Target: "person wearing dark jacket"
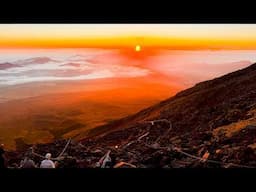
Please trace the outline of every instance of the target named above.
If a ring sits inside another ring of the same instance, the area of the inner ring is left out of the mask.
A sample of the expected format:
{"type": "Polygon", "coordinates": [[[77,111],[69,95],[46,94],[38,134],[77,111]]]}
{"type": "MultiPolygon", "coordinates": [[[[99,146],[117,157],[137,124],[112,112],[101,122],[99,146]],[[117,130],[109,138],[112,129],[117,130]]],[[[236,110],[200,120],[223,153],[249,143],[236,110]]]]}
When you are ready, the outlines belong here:
{"type": "Polygon", "coordinates": [[[0,168],[6,168],[6,163],[4,153],[5,153],[4,146],[5,145],[1,144],[0,149],[0,168]]]}
{"type": "Polygon", "coordinates": [[[29,157],[31,156],[26,156],[24,160],[21,161],[20,169],[21,168],[36,168],[35,162],[29,157]]]}

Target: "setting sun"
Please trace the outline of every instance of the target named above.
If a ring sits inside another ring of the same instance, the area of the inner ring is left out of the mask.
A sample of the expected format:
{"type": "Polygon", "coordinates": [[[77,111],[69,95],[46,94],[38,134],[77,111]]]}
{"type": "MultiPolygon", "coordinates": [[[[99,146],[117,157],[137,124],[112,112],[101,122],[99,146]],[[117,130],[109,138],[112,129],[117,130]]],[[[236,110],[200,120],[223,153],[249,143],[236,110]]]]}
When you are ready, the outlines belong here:
{"type": "Polygon", "coordinates": [[[138,52],[142,50],[141,49],[140,45],[136,45],[135,50],[136,51],[138,52]]]}

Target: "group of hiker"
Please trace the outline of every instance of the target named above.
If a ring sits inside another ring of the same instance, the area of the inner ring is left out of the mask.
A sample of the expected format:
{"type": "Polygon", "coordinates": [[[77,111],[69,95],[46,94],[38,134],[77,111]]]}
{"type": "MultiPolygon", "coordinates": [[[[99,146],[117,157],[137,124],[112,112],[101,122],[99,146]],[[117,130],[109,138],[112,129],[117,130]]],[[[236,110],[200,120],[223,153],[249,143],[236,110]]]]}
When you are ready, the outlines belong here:
{"type": "MultiPolygon", "coordinates": [[[[52,154],[48,153],[45,155],[45,159],[41,162],[40,167],[41,168],[56,168],[56,166],[57,162],[54,163],[51,159],[51,155],[52,154]]],[[[35,163],[32,159],[30,155],[27,155],[24,160],[21,161],[20,168],[37,168],[37,167],[35,163]]]]}
{"type": "MultiPolygon", "coordinates": [[[[21,161],[20,164],[19,168],[37,168],[37,166],[33,160],[31,154],[27,154],[24,159],[24,160],[21,161]]],[[[39,167],[42,168],[54,168],[56,167],[56,163],[54,163],[51,159],[51,154],[49,153],[48,152],[45,156],[45,158],[41,163],[39,167]]],[[[4,144],[1,144],[0,147],[0,168],[7,168],[7,163],[5,155],[4,144]]]]}
{"type": "MultiPolygon", "coordinates": [[[[32,157],[32,155],[33,154],[29,153],[27,154],[26,154],[24,159],[20,162],[19,168],[49,168],[58,168],[58,161],[53,162],[52,160],[51,153],[47,153],[44,160],[42,160],[39,166],[37,166],[32,157]]],[[[130,167],[135,167],[134,165],[124,162],[121,161],[117,163],[114,155],[110,156],[111,150],[108,150],[106,154],[102,157],[100,159],[95,165],[96,168],[118,168],[127,166],[130,167]]],[[[4,146],[3,143],[0,147],[0,168],[7,168],[7,160],[6,162],[4,146]]]]}

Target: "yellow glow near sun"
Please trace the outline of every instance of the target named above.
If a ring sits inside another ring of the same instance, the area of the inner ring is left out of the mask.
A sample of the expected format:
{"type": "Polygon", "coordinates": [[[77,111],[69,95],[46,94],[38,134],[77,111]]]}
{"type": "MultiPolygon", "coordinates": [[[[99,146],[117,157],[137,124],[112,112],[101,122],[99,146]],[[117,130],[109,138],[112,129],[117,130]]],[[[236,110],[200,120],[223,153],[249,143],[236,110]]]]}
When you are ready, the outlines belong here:
{"type": "Polygon", "coordinates": [[[141,51],[141,46],[140,45],[136,45],[135,50],[136,51],[138,52],[141,51]]]}

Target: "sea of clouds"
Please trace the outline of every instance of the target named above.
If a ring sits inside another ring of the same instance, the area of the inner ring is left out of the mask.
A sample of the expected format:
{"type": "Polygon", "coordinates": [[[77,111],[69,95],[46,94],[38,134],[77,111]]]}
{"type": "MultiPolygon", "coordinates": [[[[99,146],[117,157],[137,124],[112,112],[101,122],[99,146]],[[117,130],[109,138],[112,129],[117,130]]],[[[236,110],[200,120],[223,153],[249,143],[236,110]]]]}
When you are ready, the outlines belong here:
{"type": "Polygon", "coordinates": [[[118,57],[118,55],[115,50],[69,50],[63,50],[39,50],[29,53],[30,49],[26,52],[15,52],[15,50],[8,52],[8,54],[4,54],[0,52],[0,85],[12,85],[33,82],[55,81],[60,80],[79,80],[103,78],[120,77],[134,77],[147,75],[149,71],[146,69],[130,65],[123,65],[121,57],[118,57]]]}
{"type": "Polygon", "coordinates": [[[213,78],[248,66],[256,61],[256,51],[252,50],[222,51],[180,51],[164,50],[157,55],[152,56],[140,63],[136,60],[126,59],[120,54],[118,50],[96,49],[45,49],[23,50],[8,49],[0,51],[0,85],[12,85],[35,82],[45,82],[63,80],[81,80],[102,78],[123,77],[141,77],[146,76],[152,73],[157,73],[169,76],[180,74],[190,83],[194,83],[213,78]]]}

